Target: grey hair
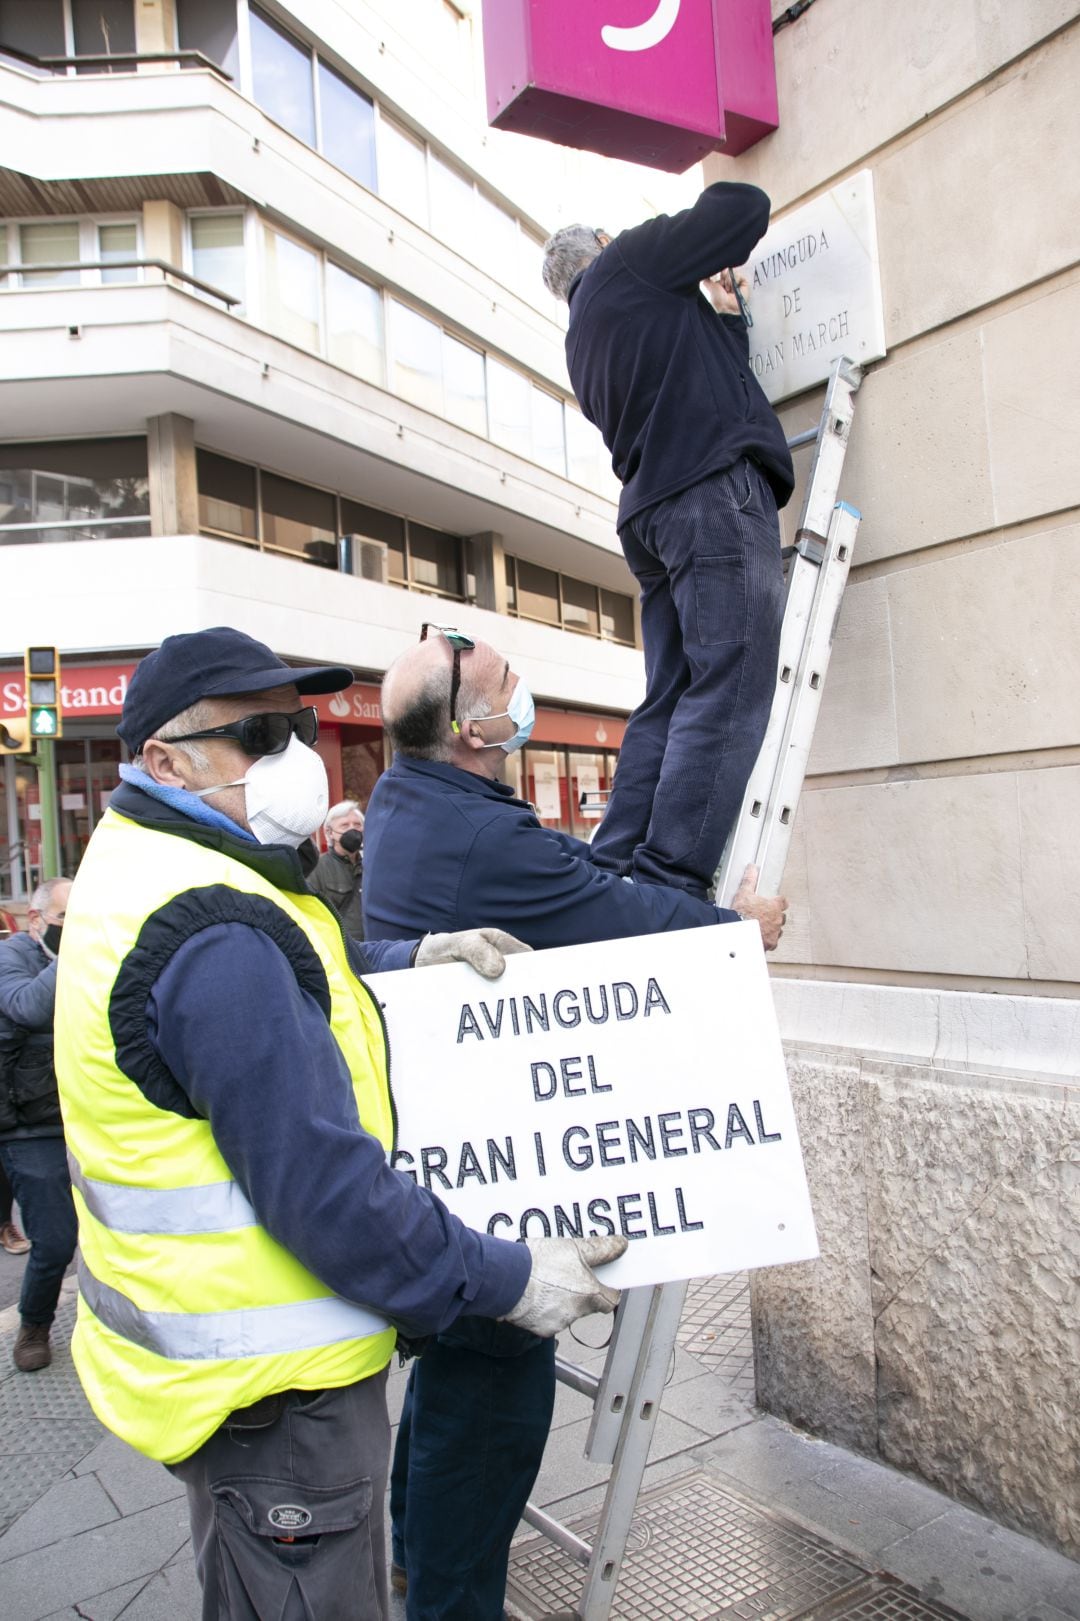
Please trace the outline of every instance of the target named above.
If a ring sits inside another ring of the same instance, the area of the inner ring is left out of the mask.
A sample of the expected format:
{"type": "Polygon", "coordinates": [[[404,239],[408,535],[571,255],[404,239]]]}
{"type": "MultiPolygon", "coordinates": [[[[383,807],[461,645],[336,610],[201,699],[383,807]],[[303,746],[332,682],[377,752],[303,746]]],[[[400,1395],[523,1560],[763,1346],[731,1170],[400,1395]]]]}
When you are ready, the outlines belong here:
{"type": "Polygon", "coordinates": [[[39,883],[32,893],[29,904],[29,909],[44,914],[50,905],[57,886],[63,883],[71,883],[70,879],[61,876],[46,879],[39,883]]]}
{"type": "MultiPolygon", "coordinates": [[[[206,729],[212,720],[206,700],[199,700],[194,704],[180,712],[162,725],[153,735],[153,741],[170,742],[187,733],[206,729]]],[[[175,747],[186,756],[195,771],[203,771],[209,767],[210,761],[206,751],[196,742],[174,742],[175,747]]],[[[142,750],[133,758],[132,765],[138,769],[145,769],[142,750]]]]}
{"type": "Polygon", "coordinates": [[[323,830],[325,834],[331,831],[333,825],[336,821],[353,812],[360,816],[361,824],[364,820],[364,816],[358,804],[349,798],[330,807],[324,820],[323,830]]]}
{"type": "Polygon", "coordinates": [[[449,702],[452,673],[451,665],[447,664],[430,670],[405,707],[393,718],[384,712],[384,724],[394,750],[407,757],[447,762],[451,760],[453,751],[449,720],[449,702]]]}
{"type": "Polygon", "coordinates": [[[568,290],[575,276],[604,250],[594,229],[580,224],[561,228],[544,243],[544,258],[542,275],[545,287],[558,299],[568,302],[568,290]]]}

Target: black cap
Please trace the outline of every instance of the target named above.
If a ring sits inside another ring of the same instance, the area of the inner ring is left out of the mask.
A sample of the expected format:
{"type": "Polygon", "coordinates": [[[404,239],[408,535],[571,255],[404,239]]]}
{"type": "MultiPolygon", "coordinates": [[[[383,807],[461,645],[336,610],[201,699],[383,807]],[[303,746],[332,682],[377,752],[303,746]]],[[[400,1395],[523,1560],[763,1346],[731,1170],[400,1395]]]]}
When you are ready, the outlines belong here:
{"type": "Polygon", "coordinates": [[[171,636],[139,662],[129,684],[117,732],[132,754],[138,753],[145,741],[169,720],[201,699],[250,693],[292,683],[302,694],[323,694],[344,690],[354,682],[353,672],[345,667],[323,666],[292,667],[284,663],[268,646],[231,627],[217,627],[201,631],[171,636]]]}

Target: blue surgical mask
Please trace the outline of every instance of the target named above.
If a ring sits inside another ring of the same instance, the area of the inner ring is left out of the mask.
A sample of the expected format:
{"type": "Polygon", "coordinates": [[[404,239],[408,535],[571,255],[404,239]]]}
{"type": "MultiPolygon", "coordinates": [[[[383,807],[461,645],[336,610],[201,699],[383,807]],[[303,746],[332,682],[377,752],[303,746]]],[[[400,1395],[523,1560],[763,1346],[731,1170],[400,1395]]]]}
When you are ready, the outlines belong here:
{"type": "Polygon", "coordinates": [[[515,723],[517,730],[510,739],[499,743],[486,743],[481,746],[487,748],[499,747],[509,755],[523,747],[529,741],[535,722],[535,709],[533,697],[525,681],[520,677],[509,701],[507,711],[488,716],[473,718],[484,721],[508,718],[515,723]]]}

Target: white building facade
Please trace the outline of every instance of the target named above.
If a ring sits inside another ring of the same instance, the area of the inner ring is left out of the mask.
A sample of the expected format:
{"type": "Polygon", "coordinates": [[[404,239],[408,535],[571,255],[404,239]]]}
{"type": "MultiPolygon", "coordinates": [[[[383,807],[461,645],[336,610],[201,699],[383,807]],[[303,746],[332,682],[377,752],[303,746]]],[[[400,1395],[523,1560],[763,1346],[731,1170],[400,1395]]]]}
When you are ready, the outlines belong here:
{"type": "MultiPolygon", "coordinates": [[[[0,0],[0,720],[22,712],[21,648],[56,643],[65,657],[65,733],[59,748],[63,869],[72,872],[116,776],[115,719],[135,660],[169,633],[231,622],[293,659],[345,662],[360,678],[348,706],[324,704],[322,740],[333,792],[365,799],[385,759],[376,683],[426,619],[455,624],[502,647],[536,692],[540,718],[518,782],[551,825],[586,833],[579,797],[605,787],[642,678],[633,586],[614,532],[616,486],[601,441],[574,405],[563,358],[564,314],[540,283],[541,243],[549,230],[590,206],[610,229],[693,195],[695,187],[485,129],[479,23],[464,0],[282,5],[273,0],[0,0]]],[[[8,756],[0,769],[0,897],[22,894],[40,866],[35,775],[8,756]]]]}

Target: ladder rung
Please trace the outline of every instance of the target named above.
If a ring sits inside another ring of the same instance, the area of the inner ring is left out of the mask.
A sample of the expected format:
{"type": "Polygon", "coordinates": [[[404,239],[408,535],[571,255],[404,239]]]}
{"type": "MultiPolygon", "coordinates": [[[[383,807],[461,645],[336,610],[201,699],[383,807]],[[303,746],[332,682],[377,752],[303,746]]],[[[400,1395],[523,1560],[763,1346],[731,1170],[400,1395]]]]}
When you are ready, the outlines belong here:
{"type": "Polygon", "coordinates": [[[589,1566],[592,1553],[592,1546],[577,1536],[564,1525],[529,1501],[524,1509],[522,1517],[528,1523],[533,1526],[585,1568],[589,1566]]]}
{"type": "Polygon", "coordinates": [[[819,434],[819,426],[793,436],[787,440],[787,446],[790,452],[805,445],[816,441],[819,434]]]}
{"type": "Polygon", "coordinates": [[[599,1376],[591,1373],[579,1365],[571,1363],[556,1356],[555,1361],[556,1378],[562,1383],[584,1395],[594,1399],[599,1392],[601,1381],[599,1376]]]}

